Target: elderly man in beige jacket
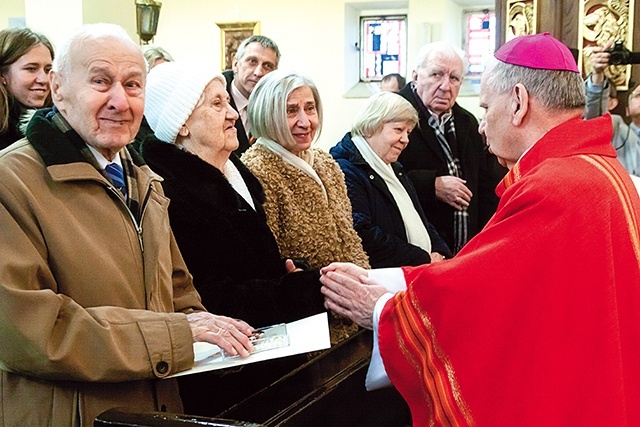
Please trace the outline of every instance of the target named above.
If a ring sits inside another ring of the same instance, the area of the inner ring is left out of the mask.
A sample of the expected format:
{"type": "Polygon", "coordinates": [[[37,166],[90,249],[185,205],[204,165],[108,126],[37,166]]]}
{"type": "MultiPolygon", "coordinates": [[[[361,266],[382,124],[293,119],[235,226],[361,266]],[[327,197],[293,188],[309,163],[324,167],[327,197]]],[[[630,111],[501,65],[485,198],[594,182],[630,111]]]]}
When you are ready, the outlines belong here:
{"type": "Polygon", "coordinates": [[[121,28],[107,23],[84,26],[62,46],[50,77],[55,108],[38,111],[27,127],[25,139],[0,153],[0,338],[0,424],[7,426],[92,425],[95,417],[112,406],[145,411],[181,412],[182,407],[175,381],[161,379],[193,366],[193,341],[206,341],[217,344],[230,354],[249,355],[251,327],[245,323],[205,312],[174,240],[167,214],[168,199],[163,195],[159,179],[127,145],[137,133],[143,114],[146,68],[141,52],[121,28]]]}

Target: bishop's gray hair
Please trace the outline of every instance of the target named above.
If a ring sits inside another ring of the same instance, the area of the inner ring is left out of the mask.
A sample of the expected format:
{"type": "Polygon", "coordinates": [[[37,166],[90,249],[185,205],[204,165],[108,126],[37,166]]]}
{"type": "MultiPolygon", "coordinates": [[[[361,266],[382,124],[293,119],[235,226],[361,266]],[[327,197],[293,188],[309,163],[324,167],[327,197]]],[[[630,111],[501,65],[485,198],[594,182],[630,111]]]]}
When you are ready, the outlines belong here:
{"type": "Polygon", "coordinates": [[[562,110],[584,108],[586,104],[585,85],[579,73],[562,70],[550,70],[534,69],[506,63],[490,57],[485,72],[484,83],[490,87],[498,94],[506,93],[512,90],[515,85],[519,83],[523,85],[531,97],[536,99],[544,108],[562,110]]]}

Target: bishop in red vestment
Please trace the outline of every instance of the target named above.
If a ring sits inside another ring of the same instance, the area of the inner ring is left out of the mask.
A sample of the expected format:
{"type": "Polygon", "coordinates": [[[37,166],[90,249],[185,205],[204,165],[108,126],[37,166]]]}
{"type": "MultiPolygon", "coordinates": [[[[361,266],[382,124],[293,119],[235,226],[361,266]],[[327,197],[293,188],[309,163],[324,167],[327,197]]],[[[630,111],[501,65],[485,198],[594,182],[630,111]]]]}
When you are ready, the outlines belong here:
{"type": "Polygon", "coordinates": [[[486,113],[480,126],[490,148],[510,170],[496,190],[501,199],[495,217],[454,258],[441,263],[402,269],[405,289],[390,295],[375,282],[384,275],[339,263],[325,268],[322,280],[329,308],[375,330],[376,342],[387,375],[411,407],[414,426],[625,426],[640,425],[640,202],[638,193],[610,143],[612,131],[610,116],[582,121],[580,78],[568,48],[547,34],[518,37],[496,51],[496,60],[483,75],[480,102],[486,113]]]}

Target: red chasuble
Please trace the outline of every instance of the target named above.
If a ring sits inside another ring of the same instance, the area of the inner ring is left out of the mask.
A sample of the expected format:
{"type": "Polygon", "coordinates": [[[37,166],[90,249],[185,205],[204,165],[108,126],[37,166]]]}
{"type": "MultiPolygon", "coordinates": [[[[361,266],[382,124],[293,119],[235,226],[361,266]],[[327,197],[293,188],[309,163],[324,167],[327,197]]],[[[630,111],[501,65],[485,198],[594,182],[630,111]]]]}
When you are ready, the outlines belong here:
{"type": "Polygon", "coordinates": [[[636,189],[611,148],[611,118],[605,116],[587,122],[577,118],[550,130],[513,168],[496,189],[501,200],[496,213],[481,233],[471,240],[455,258],[441,263],[403,269],[408,288],[386,303],[379,322],[379,347],[389,377],[411,407],[415,426],[613,426],[640,425],[640,248],[638,231],[640,203],[636,189]]]}

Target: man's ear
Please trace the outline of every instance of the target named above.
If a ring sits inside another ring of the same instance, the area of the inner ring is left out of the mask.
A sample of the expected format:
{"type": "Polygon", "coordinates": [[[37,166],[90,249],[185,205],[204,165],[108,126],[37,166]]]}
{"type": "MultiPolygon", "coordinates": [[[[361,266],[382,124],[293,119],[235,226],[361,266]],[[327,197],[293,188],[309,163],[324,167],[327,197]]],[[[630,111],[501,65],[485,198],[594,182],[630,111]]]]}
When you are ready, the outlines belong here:
{"type": "Polygon", "coordinates": [[[610,96],[608,104],[608,111],[612,111],[613,110],[618,106],[619,102],[620,101],[616,98],[611,98],[610,96]]]}
{"type": "Polygon", "coordinates": [[[238,60],[234,57],[232,61],[232,69],[235,75],[238,71],[238,60]]]}
{"type": "Polygon", "coordinates": [[[63,101],[63,97],[60,89],[61,87],[61,76],[57,73],[52,70],[49,73],[49,80],[51,92],[52,99],[57,105],[63,101]]]}
{"type": "Polygon", "coordinates": [[[417,70],[413,70],[412,73],[412,81],[416,82],[417,81],[417,77],[418,75],[417,70]]]}
{"type": "Polygon", "coordinates": [[[514,126],[519,126],[528,112],[529,103],[528,100],[528,93],[526,89],[521,83],[516,84],[512,90],[510,103],[511,101],[511,121],[514,126]]]}

